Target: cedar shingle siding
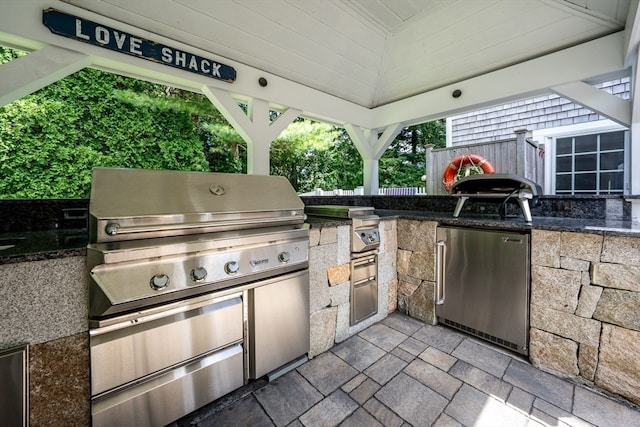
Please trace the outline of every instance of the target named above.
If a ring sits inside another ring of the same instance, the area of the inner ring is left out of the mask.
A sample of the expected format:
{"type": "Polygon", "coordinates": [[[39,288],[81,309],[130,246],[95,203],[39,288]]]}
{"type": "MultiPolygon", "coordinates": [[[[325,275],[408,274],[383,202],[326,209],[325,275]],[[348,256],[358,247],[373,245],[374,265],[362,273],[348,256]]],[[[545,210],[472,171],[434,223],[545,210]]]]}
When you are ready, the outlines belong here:
{"type": "MultiPolygon", "coordinates": [[[[532,131],[576,124],[604,119],[604,117],[578,104],[572,102],[555,94],[550,94],[460,115],[451,118],[452,124],[451,142],[453,146],[496,141],[514,138],[514,130],[525,129],[532,131]]],[[[625,99],[629,99],[630,89],[630,78],[624,78],[594,85],[594,86],[625,99]]]]}

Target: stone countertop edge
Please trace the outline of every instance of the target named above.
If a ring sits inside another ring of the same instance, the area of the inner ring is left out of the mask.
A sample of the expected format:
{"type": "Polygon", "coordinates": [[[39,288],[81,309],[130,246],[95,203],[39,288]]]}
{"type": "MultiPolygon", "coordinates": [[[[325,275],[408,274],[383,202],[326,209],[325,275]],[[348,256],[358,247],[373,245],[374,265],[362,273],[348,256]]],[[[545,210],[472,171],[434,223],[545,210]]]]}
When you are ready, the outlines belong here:
{"type": "Polygon", "coordinates": [[[29,253],[6,255],[0,255],[0,265],[7,264],[28,262],[71,257],[78,256],[87,256],[86,247],[80,248],[73,248],[53,250],[29,253]]]}
{"type": "Polygon", "coordinates": [[[546,217],[533,217],[531,223],[525,222],[523,218],[514,218],[500,219],[496,216],[480,217],[467,217],[463,215],[457,218],[437,212],[381,210],[374,211],[382,219],[406,219],[438,221],[441,225],[516,230],[530,230],[534,229],[541,230],[574,232],[605,235],[609,236],[640,237],[640,223],[634,223],[630,221],[585,219],[546,217]]]}
{"type": "MultiPolygon", "coordinates": [[[[376,209],[375,213],[382,219],[400,219],[437,221],[442,225],[510,230],[517,231],[526,231],[534,229],[553,231],[575,232],[613,236],[640,237],[640,225],[629,221],[580,219],[549,217],[533,217],[532,222],[527,224],[522,217],[502,219],[496,216],[476,217],[468,217],[462,216],[455,218],[450,214],[439,212],[395,210],[380,210],[376,209]]],[[[350,219],[308,217],[307,222],[311,228],[319,228],[352,224],[350,219]]]]}
{"type": "MultiPolygon", "coordinates": [[[[533,229],[555,231],[577,232],[610,236],[633,237],[640,238],[640,224],[629,221],[582,219],[543,217],[533,217],[532,223],[527,223],[521,218],[514,218],[500,219],[496,216],[480,217],[463,217],[455,218],[450,214],[439,212],[399,210],[375,210],[375,214],[379,215],[382,220],[391,219],[428,220],[437,222],[442,225],[521,231],[529,231],[533,229]]],[[[0,264],[17,263],[86,255],[86,244],[75,247],[55,247],[23,253],[0,252],[0,264]]],[[[307,217],[306,223],[312,228],[333,227],[347,225],[351,225],[352,219],[307,217]]],[[[26,235],[31,233],[20,233],[26,235]]]]}

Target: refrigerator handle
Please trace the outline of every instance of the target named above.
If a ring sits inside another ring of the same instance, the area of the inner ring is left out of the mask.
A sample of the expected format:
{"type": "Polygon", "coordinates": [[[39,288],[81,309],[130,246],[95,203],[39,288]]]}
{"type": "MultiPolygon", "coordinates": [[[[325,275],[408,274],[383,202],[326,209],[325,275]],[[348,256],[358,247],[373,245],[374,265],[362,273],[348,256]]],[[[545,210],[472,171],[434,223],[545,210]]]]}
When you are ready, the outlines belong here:
{"type": "Polygon", "coordinates": [[[446,244],[444,240],[439,240],[436,244],[436,278],[435,301],[435,305],[440,305],[444,304],[445,300],[445,275],[444,266],[446,254],[446,244]]]}

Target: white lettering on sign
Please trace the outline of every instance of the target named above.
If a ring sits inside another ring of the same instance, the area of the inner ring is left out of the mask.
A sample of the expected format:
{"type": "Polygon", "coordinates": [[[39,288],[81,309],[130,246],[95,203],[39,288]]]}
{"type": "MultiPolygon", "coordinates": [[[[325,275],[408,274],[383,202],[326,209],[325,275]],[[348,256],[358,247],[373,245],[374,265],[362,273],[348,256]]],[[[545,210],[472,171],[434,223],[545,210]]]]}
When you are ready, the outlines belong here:
{"type": "Polygon", "coordinates": [[[127,34],[122,34],[116,31],[114,31],[114,39],[116,40],[116,44],[118,48],[118,49],[122,50],[127,37],[127,34]]]}
{"type": "Polygon", "coordinates": [[[131,36],[130,39],[130,52],[138,55],[142,55],[141,47],[142,41],[143,40],[131,36]]]}
{"type": "Polygon", "coordinates": [[[221,77],[220,70],[220,68],[222,64],[214,63],[213,65],[213,69],[211,73],[213,75],[219,77],[221,77]]]}
{"type": "Polygon", "coordinates": [[[76,19],[75,22],[75,33],[76,37],[83,38],[81,39],[89,40],[89,36],[85,34],[82,33],[82,21],[78,19],[76,19]]]}
{"type": "Polygon", "coordinates": [[[197,60],[196,58],[192,56],[189,63],[189,67],[191,70],[198,71],[198,65],[197,60]]]}
{"type": "MultiPolygon", "coordinates": [[[[75,18],[75,35],[77,38],[100,44],[105,46],[111,44],[112,37],[118,50],[123,51],[127,51],[132,54],[144,56],[143,49],[143,39],[122,32],[98,25],[96,25],[93,34],[87,34],[83,32],[83,20],[75,18]]],[[[193,54],[163,46],[160,51],[160,58],[164,63],[187,69],[191,71],[219,78],[221,78],[221,70],[222,64],[217,63],[207,59],[199,57],[193,54]]]]}
{"type": "Polygon", "coordinates": [[[161,50],[161,57],[162,61],[168,64],[174,64],[177,66],[184,67],[197,72],[217,77],[221,77],[220,69],[222,64],[219,64],[206,59],[202,59],[199,61],[195,55],[177,50],[174,50],[168,47],[163,47],[161,50]]]}
{"type": "Polygon", "coordinates": [[[179,66],[184,67],[186,66],[186,53],[178,51],[175,55],[175,64],[179,66]]]}
{"type": "Polygon", "coordinates": [[[95,37],[97,42],[103,44],[109,44],[109,39],[110,39],[108,30],[106,28],[99,26],[97,26],[95,30],[95,37]]]}
{"type": "Polygon", "coordinates": [[[201,60],[200,69],[205,73],[209,73],[210,71],[210,64],[208,60],[204,59],[201,60]]]}
{"type": "Polygon", "coordinates": [[[161,51],[161,57],[163,62],[167,63],[171,63],[172,61],[172,51],[171,49],[167,47],[163,47],[161,51]]]}

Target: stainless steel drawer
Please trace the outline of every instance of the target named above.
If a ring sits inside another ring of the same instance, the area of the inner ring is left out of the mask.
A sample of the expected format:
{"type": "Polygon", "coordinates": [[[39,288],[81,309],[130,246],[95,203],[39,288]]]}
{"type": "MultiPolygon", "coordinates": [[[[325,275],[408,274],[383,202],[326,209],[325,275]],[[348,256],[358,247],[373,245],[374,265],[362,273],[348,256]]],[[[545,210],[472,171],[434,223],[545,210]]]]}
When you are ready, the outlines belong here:
{"type": "Polygon", "coordinates": [[[106,328],[106,333],[98,329],[90,331],[91,393],[94,396],[133,380],[231,344],[243,340],[243,321],[242,300],[239,293],[232,297],[220,300],[210,297],[176,311],[166,312],[148,321],[144,319],[129,321],[130,326],[118,328],[106,328]]]}
{"type": "Polygon", "coordinates": [[[184,415],[195,410],[243,385],[243,347],[239,344],[224,349],[191,363],[130,387],[126,387],[95,399],[92,403],[92,427],[130,426],[145,427],[162,426],[172,422],[184,415]]]}
{"type": "Polygon", "coordinates": [[[377,277],[377,255],[373,255],[353,260],[351,266],[351,282],[354,284],[372,279],[377,277]]]}
{"type": "Polygon", "coordinates": [[[352,284],[351,293],[351,309],[350,324],[353,325],[377,313],[378,309],[378,287],[377,280],[374,279],[352,284]]]}

